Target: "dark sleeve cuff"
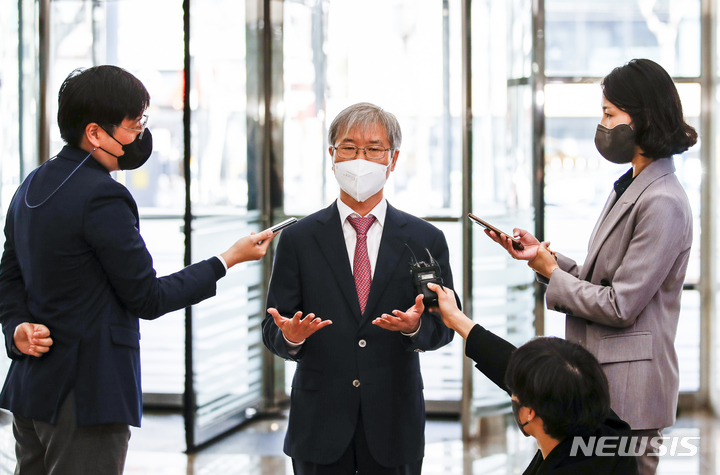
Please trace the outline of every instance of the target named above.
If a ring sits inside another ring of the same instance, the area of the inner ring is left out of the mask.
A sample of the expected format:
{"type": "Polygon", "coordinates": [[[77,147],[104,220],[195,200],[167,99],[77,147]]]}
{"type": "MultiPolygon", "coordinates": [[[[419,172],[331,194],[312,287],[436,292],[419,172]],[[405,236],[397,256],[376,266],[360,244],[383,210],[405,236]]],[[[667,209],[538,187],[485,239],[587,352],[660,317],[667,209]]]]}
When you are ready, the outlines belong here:
{"type": "Polygon", "coordinates": [[[465,350],[466,355],[476,363],[476,368],[484,374],[494,383],[502,389],[509,393],[508,389],[505,385],[504,380],[506,369],[511,355],[515,348],[512,344],[477,324],[471,330],[468,335],[465,350]]]}
{"type": "Polygon", "coordinates": [[[226,271],[224,266],[217,257],[213,257],[207,260],[211,265],[213,269],[215,276],[216,280],[218,280],[226,275],[226,271]]]}

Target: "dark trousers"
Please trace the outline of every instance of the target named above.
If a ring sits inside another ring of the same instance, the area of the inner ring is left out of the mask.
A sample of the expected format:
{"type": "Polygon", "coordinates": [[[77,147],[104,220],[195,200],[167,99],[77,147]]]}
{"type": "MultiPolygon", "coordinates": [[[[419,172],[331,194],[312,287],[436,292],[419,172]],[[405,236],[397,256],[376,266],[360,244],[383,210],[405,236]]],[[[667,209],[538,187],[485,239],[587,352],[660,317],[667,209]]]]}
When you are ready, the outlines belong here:
{"type": "Polygon", "coordinates": [[[17,464],[14,475],[121,475],[123,472],[130,434],[130,430],[128,424],[108,424],[84,428],[76,428],[74,398],[72,392],[62,405],[56,425],[14,416],[13,430],[16,442],[17,464]]]}
{"type": "Polygon", "coordinates": [[[410,475],[421,475],[423,459],[416,462],[395,467],[383,467],[373,458],[368,446],[361,415],[359,414],[355,433],[347,449],[338,461],[329,465],[323,465],[292,459],[293,470],[295,475],[410,475]]]}

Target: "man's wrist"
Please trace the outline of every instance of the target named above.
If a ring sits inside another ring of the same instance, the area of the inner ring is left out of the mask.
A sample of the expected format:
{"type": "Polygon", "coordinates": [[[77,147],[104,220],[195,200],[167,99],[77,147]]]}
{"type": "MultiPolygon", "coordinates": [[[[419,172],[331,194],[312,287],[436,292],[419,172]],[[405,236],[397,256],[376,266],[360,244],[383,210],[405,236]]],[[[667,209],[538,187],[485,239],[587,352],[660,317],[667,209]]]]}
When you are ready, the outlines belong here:
{"type": "Polygon", "coordinates": [[[418,325],[416,329],[414,331],[406,333],[401,331],[401,334],[404,336],[412,338],[413,337],[417,335],[417,334],[420,330],[422,322],[422,318],[418,320],[418,325]]]}
{"type": "Polygon", "coordinates": [[[306,339],[304,339],[301,341],[297,343],[290,341],[283,333],[283,337],[287,345],[291,347],[292,348],[297,348],[301,346],[305,343],[306,339]]]}
{"type": "Polygon", "coordinates": [[[228,269],[228,265],[225,259],[222,255],[219,254],[215,256],[221,263],[225,269],[226,273],[228,269]]]}

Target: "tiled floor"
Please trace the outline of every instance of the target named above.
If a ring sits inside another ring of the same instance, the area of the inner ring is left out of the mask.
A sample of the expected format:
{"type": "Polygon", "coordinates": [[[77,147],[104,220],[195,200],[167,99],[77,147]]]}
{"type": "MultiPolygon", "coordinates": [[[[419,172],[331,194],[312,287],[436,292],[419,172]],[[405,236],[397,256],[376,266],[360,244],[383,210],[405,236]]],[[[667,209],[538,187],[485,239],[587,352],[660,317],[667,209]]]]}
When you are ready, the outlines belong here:
{"type": "MultiPolygon", "coordinates": [[[[146,413],[142,428],[133,430],[125,474],[150,475],[292,475],[289,459],[281,452],[286,422],[284,418],[265,419],[249,423],[239,430],[195,455],[184,455],[184,437],[182,416],[176,414],[146,413]]],[[[460,423],[456,421],[429,419],[426,430],[426,454],[423,475],[457,474],[468,475],[505,475],[522,473],[536,449],[533,439],[524,438],[514,426],[511,418],[506,417],[505,428],[492,435],[470,443],[462,443],[460,423]]],[[[715,475],[720,461],[720,429],[717,419],[704,413],[682,414],[676,425],[664,432],[667,437],[700,437],[700,439],[685,439],[693,444],[699,442],[698,454],[690,456],[679,456],[691,452],[676,443],[675,457],[667,455],[661,458],[658,475],[715,475]]]]}

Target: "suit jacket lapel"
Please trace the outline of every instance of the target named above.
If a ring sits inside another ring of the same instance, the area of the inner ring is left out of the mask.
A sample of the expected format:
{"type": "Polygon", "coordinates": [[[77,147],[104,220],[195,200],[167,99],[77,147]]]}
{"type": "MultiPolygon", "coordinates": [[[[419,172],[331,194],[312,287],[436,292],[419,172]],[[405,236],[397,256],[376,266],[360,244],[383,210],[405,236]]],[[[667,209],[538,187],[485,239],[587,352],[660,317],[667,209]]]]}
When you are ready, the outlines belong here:
{"type": "Polygon", "coordinates": [[[315,237],[322,250],[322,254],[326,259],[341,290],[354,316],[359,320],[361,319],[360,308],[346,246],[339,215],[337,205],[334,201],[333,204],[320,213],[317,218],[320,225],[315,233],[315,237]]]}
{"type": "Polygon", "coordinates": [[[579,276],[580,280],[585,280],[594,268],[594,264],[600,249],[611,232],[625,213],[629,211],[637,200],[649,185],[658,179],[675,171],[672,159],[657,159],[650,163],[635,179],[614,205],[615,192],[612,191],[591,238],[588,255],[579,276]]]}
{"type": "MultiPolygon", "coordinates": [[[[410,237],[403,231],[406,221],[400,212],[388,204],[385,222],[375,269],[366,308],[362,321],[366,320],[371,314],[375,317],[381,316],[373,313],[380,299],[398,266],[405,263],[400,259],[408,252],[406,244],[410,237]]],[[[411,280],[410,270],[407,266],[407,279],[411,280]]],[[[406,260],[409,264],[410,260],[408,253],[406,260]]]]}

